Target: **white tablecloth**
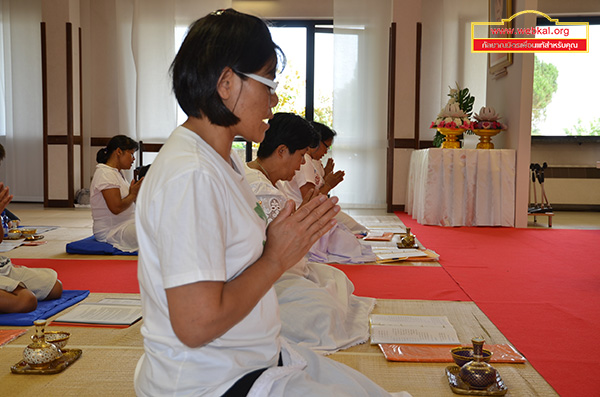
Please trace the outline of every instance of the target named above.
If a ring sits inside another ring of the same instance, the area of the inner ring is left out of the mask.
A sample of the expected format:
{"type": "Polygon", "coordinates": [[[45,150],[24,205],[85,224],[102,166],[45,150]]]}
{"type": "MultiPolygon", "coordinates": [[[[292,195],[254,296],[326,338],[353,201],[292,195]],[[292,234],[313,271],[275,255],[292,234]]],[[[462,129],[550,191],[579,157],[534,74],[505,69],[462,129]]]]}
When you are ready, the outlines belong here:
{"type": "Polygon", "coordinates": [[[450,226],[514,226],[515,204],[515,172],[516,156],[514,150],[500,149],[487,150],[477,149],[436,149],[415,150],[411,156],[406,204],[406,210],[419,224],[450,226]]]}

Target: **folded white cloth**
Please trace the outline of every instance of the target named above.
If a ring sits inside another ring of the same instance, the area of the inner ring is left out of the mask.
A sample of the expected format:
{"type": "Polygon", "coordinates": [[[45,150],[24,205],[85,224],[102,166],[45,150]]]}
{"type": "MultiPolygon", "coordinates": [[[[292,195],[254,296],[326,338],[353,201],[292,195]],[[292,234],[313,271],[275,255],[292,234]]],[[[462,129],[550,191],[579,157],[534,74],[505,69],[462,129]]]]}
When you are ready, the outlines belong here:
{"type": "MultiPolygon", "coordinates": [[[[347,366],[319,355],[301,346],[293,346],[282,340],[282,352],[283,366],[269,368],[258,378],[249,392],[248,397],[280,396],[291,397],[328,397],[332,396],[341,397],[373,397],[384,396],[389,397],[391,394],[383,389],[361,373],[347,366]]],[[[410,397],[410,394],[403,392],[402,396],[410,397]]]]}
{"type": "Polygon", "coordinates": [[[310,249],[308,260],[310,261],[324,263],[335,263],[352,264],[370,262],[376,261],[376,257],[370,246],[362,244],[350,230],[343,224],[339,223],[318,240],[310,249]]]}
{"type": "Polygon", "coordinates": [[[282,327],[281,334],[289,342],[300,345],[322,354],[327,354],[365,342],[369,336],[369,316],[376,302],[375,298],[353,296],[354,287],[352,283],[342,271],[329,265],[307,262],[306,267],[306,276],[286,271],[275,284],[275,289],[278,297],[282,327]]]}

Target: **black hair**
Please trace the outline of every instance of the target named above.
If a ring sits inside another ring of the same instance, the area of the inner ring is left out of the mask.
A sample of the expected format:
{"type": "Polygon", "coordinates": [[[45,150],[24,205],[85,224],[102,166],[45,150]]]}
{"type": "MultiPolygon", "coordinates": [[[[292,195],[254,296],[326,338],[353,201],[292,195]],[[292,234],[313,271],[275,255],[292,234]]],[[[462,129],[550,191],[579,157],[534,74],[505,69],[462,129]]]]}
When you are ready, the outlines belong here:
{"type": "Polygon", "coordinates": [[[212,124],[226,127],[237,124],[239,120],[223,103],[217,91],[217,82],[225,68],[229,67],[242,79],[248,79],[242,73],[255,73],[268,65],[272,65],[271,73],[275,73],[279,63],[282,69],[286,59],[282,51],[273,41],[266,23],[257,17],[241,13],[231,9],[227,9],[214,12],[196,21],[190,26],[187,34],[170,68],[173,84],[173,91],[182,110],[189,116],[199,118],[206,116],[212,124]]]}
{"type": "Polygon", "coordinates": [[[317,136],[316,132],[309,122],[302,117],[292,113],[276,113],[273,118],[269,121],[270,128],[266,131],[264,140],[261,142],[257,152],[257,157],[263,159],[268,157],[282,144],[286,146],[291,154],[298,150],[308,148],[315,140],[317,136]]]}
{"type": "Polygon", "coordinates": [[[330,140],[334,140],[332,139],[337,135],[336,131],[324,124],[315,121],[311,121],[311,124],[314,129],[320,134],[320,141],[323,142],[330,140]]]}
{"type": "Polygon", "coordinates": [[[2,144],[0,144],[0,162],[4,160],[5,156],[6,155],[5,150],[2,144]]]}
{"type": "Polygon", "coordinates": [[[97,152],[96,161],[104,164],[108,161],[113,152],[118,148],[124,151],[127,150],[133,150],[137,151],[139,147],[139,143],[127,136],[123,135],[117,135],[112,137],[106,147],[101,149],[97,152]]]}

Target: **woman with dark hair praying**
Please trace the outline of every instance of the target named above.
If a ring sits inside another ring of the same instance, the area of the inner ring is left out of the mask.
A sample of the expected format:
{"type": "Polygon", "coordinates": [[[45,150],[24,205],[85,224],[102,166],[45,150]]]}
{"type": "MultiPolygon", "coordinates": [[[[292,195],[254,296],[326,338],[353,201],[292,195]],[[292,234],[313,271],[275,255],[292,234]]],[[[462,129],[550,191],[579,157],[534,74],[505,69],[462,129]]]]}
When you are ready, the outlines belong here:
{"type": "Polygon", "coordinates": [[[228,9],[212,13],[192,24],[171,66],[174,92],[188,119],[173,131],[155,159],[140,191],[136,205],[136,221],[139,244],[138,270],[144,321],[141,329],[145,351],[138,363],[135,376],[135,391],[138,396],[176,395],[245,396],[389,395],[359,372],[302,348],[289,346],[280,336],[279,309],[273,283],[288,269],[300,260],[312,245],[336,223],[332,219],[339,210],[336,199],[319,195],[296,211],[290,201],[267,229],[267,220],[244,175],[244,166],[231,147],[236,135],[255,142],[262,141],[277,100],[275,78],[278,65],[284,54],[273,42],[266,24],[258,18],[228,9]]]}
{"type": "Polygon", "coordinates": [[[130,169],[135,159],[134,154],[138,147],[138,143],[128,136],[118,135],[111,138],[107,146],[99,150],[96,158],[98,163],[90,187],[90,203],[92,212],[94,237],[99,241],[108,243],[120,250],[128,252],[138,251],[138,246],[135,225],[135,203],[143,178],[138,181],[132,180],[129,184],[121,171],[130,169]]]}

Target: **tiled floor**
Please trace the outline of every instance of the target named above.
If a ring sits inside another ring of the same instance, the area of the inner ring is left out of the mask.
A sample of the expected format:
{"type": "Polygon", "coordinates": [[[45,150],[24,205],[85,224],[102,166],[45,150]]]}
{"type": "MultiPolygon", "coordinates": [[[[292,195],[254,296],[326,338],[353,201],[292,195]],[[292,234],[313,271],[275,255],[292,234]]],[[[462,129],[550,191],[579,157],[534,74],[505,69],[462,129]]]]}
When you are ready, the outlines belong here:
{"type": "MultiPolygon", "coordinates": [[[[553,216],[552,227],[556,229],[577,229],[600,230],[600,212],[565,211],[555,211],[553,216]]],[[[364,209],[346,208],[345,211],[350,215],[382,215],[387,214],[385,209],[364,209]]],[[[548,221],[546,216],[537,216],[537,222],[534,222],[533,216],[529,216],[528,227],[533,228],[548,228],[548,221]]]]}
{"type": "MultiPolygon", "coordinates": [[[[35,225],[49,225],[66,227],[87,228],[91,231],[92,224],[91,211],[89,208],[44,208],[42,204],[34,203],[11,203],[9,208],[23,220],[24,224],[35,225]]],[[[553,220],[553,228],[562,229],[600,229],[600,212],[556,211],[553,220]]],[[[350,215],[387,215],[386,209],[381,208],[375,209],[361,208],[343,208],[350,215]]],[[[529,216],[529,227],[547,228],[547,218],[543,216],[537,216],[537,223],[533,223],[533,217],[529,216]]]]}
{"type": "MultiPolygon", "coordinates": [[[[22,219],[22,225],[33,226],[59,226],[58,229],[44,233],[46,242],[36,247],[20,247],[4,253],[4,255],[13,258],[70,258],[77,259],[73,255],[67,254],[65,247],[67,243],[85,238],[92,235],[92,217],[90,208],[44,208],[42,204],[22,203],[11,203],[9,208],[22,219]]],[[[600,230],[600,212],[555,212],[553,219],[553,229],[593,229],[600,230]]],[[[344,208],[346,212],[352,216],[373,216],[390,215],[384,209],[344,208]]],[[[538,217],[537,223],[533,223],[533,217],[529,217],[529,228],[547,228],[547,217],[538,217]]]]}

